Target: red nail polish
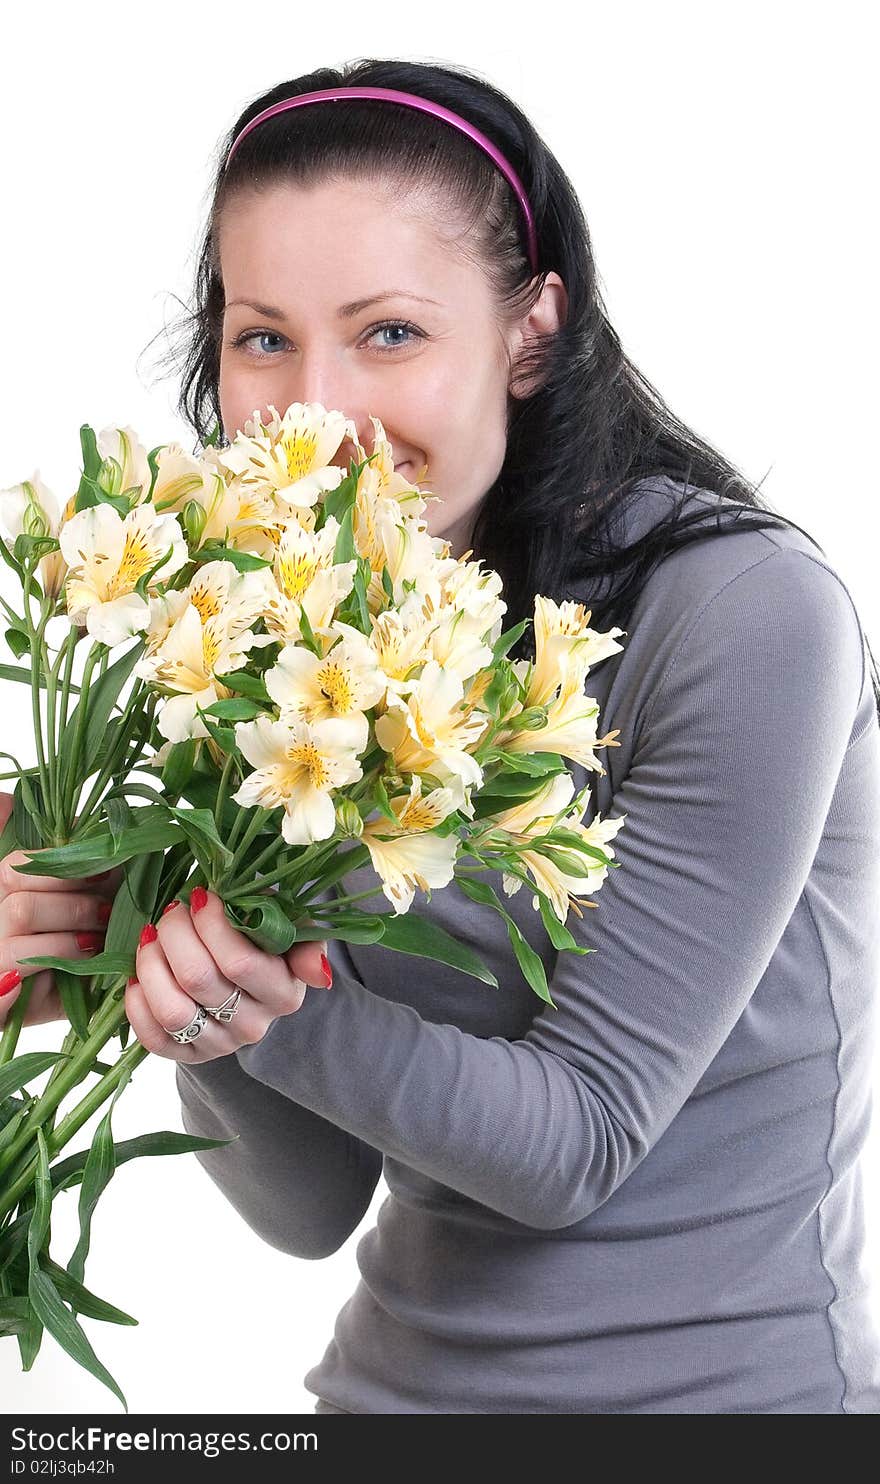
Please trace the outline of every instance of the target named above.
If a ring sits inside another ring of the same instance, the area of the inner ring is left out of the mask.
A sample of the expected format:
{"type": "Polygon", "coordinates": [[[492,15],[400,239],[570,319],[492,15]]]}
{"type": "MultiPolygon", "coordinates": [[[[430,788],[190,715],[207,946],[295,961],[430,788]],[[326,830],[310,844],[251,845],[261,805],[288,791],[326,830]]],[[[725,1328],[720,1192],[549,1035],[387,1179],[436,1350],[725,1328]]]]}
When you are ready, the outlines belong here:
{"type": "Polygon", "coordinates": [[[203,909],[207,905],[208,899],[208,892],[203,886],[199,885],[193,888],[190,898],[190,907],[192,912],[197,912],[203,909]]]}
{"type": "Polygon", "coordinates": [[[105,926],[108,923],[113,910],[113,904],[109,902],[101,902],[98,906],[97,913],[100,923],[105,926]]]}
{"type": "Polygon", "coordinates": [[[327,980],[327,988],[332,987],[333,977],[332,970],[328,958],[323,952],[320,957],[321,961],[322,970],[327,980]]]}
{"type": "Polygon", "coordinates": [[[85,878],[88,882],[98,882],[107,879],[112,874],[110,869],[101,873],[85,878]]]}
{"type": "Polygon", "coordinates": [[[175,899],[168,904],[163,910],[162,914],[163,916],[180,904],[179,899],[175,899]]]}
{"type": "Polygon", "coordinates": [[[144,946],[156,940],[158,936],[157,930],[154,924],[147,922],[141,933],[139,941],[139,946],[144,946]]]}
{"type": "Polygon", "coordinates": [[[137,983],[136,975],[128,978],[128,985],[129,987],[137,983]]]}
{"type": "Polygon", "coordinates": [[[79,948],[84,951],[93,951],[103,946],[104,938],[102,933],[87,931],[85,932],[78,932],[74,935],[79,948]]]}
{"type": "Polygon", "coordinates": [[[21,980],[21,974],[18,969],[14,969],[4,974],[0,978],[0,996],[4,995],[10,992],[20,984],[21,980]]]}

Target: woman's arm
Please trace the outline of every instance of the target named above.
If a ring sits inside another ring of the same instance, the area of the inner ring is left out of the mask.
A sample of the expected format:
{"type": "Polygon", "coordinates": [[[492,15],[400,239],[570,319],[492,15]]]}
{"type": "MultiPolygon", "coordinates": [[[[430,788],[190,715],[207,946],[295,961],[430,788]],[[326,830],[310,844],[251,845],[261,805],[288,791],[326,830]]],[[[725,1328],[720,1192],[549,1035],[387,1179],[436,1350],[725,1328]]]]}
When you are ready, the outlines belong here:
{"type": "MultiPolygon", "coordinates": [[[[360,1223],[371,1201],[382,1170],[382,1154],[358,1138],[248,1076],[232,1054],[194,1065],[176,1064],[184,1127],[190,1134],[212,1138],[235,1138],[233,1143],[195,1153],[204,1169],[249,1226],[270,1245],[298,1257],[318,1260],[338,1250],[360,1223]]],[[[313,1017],[324,989],[309,988],[297,1016],[313,1017]]]]}
{"type": "MultiPolygon", "coordinates": [[[[657,686],[628,772],[607,813],[628,818],[615,842],[617,860],[582,923],[570,914],[568,927],[595,954],[560,953],[550,987],[556,1009],[542,1006],[522,1039],[482,1038],[422,1018],[413,1007],[372,993],[354,975],[343,944],[330,941],[335,973],[332,994],[310,993],[301,1012],[277,1020],[259,1042],[242,1047],[233,1056],[260,1089],[247,1097],[237,1088],[254,1126],[273,1127],[288,1098],[383,1153],[531,1228],[554,1229],[578,1222],[609,1198],[661,1137],[729,1036],[770,962],[805,884],[822,835],[862,692],[865,661],[860,627],[845,587],[831,571],[802,552],[778,548],[726,581],[689,623],[657,686]]],[[[248,1188],[250,1210],[258,1209],[260,1184],[271,1184],[277,1201],[288,1137],[272,1141],[258,1176],[247,1170],[247,1149],[261,1149],[251,1132],[227,1187],[248,1188]]],[[[419,961],[392,954],[396,973],[425,973],[419,961]]],[[[477,911],[452,882],[455,912],[477,911]]],[[[233,1156],[225,1149],[208,1156],[218,1173],[233,1156]]],[[[302,1176],[286,1184],[294,1208],[302,1176]]],[[[275,1213],[269,1226],[295,1218],[275,1213]]]]}

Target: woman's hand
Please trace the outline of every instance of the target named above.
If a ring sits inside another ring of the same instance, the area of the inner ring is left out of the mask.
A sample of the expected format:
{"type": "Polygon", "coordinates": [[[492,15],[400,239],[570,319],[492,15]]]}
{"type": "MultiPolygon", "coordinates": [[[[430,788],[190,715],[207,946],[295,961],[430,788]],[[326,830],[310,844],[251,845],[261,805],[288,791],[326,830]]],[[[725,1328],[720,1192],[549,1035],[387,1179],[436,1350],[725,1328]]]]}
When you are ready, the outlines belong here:
{"type": "Polygon", "coordinates": [[[125,998],[126,1014],[139,1041],[150,1053],[186,1063],[199,1063],[228,1055],[242,1046],[260,1041],[275,1018],[295,1012],[303,1003],[307,985],[329,987],[322,963],[327,944],[317,941],[292,946],[285,955],[266,953],[230,924],[219,896],[198,886],[192,891],[189,908],[184,902],[169,903],[158,924],[147,926],[137,951],[136,978],[129,981],[125,998]],[[190,1024],[198,1005],[216,1009],[238,989],[242,991],[233,1019],[224,1024],[209,1016],[196,1039],[182,1045],[169,1034],[190,1024]]]}
{"type": "MultiPolygon", "coordinates": [[[[87,957],[102,949],[113,897],[124,875],[120,866],[101,879],[61,878],[23,874],[12,868],[29,862],[28,853],[16,849],[0,860],[0,1029],[4,1025],[24,983],[30,977],[34,978],[22,1024],[26,1026],[67,1019],[55,982],[54,971],[20,961],[31,956],[87,957]]],[[[4,829],[13,807],[13,795],[0,791],[0,830],[4,829]]]]}

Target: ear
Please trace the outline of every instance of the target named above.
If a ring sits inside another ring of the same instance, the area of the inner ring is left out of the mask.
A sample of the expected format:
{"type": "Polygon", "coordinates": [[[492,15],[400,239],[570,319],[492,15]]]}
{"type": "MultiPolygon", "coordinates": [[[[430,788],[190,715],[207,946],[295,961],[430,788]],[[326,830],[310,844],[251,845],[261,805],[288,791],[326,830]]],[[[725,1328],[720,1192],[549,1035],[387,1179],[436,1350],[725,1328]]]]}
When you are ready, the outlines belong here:
{"type": "Polygon", "coordinates": [[[524,353],[528,352],[530,342],[536,337],[555,333],[566,320],[568,311],[568,295],[559,273],[551,272],[547,276],[540,296],[533,308],[515,330],[509,347],[511,368],[508,386],[509,395],[517,399],[523,399],[534,394],[543,384],[544,377],[539,369],[519,374],[517,369],[524,353]]]}

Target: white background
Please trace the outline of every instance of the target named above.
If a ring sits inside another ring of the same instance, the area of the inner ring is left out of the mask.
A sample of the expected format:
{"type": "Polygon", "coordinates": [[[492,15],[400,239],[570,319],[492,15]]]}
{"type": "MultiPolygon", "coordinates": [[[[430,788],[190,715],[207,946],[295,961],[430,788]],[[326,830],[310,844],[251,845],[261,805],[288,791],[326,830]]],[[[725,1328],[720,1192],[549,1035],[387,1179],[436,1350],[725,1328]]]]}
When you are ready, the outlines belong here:
{"type": "MultiPolygon", "coordinates": [[[[148,447],[191,435],[173,412],[176,386],[157,379],[151,339],[188,298],[215,150],[243,106],[270,86],[318,66],[382,56],[465,65],[500,86],[528,113],[576,186],[589,222],[608,311],[627,351],[680,416],[762,486],[770,502],[817,538],[850,591],[880,659],[880,618],[875,580],[878,296],[876,285],[876,52],[871,43],[872,7],[862,4],[586,4],[576,14],[551,7],[444,5],[441,32],[433,9],[394,4],[299,7],[267,0],[252,8],[215,0],[210,4],[152,4],[149,11],[89,4],[16,7],[4,20],[0,122],[2,350],[0,354],[0,488],[39,472],[65,498],[79,477],[79,426],[132,425],[148,447]]],[[[386,1192],[382,1181],[362,1226],[339,1253],[321,1263],[293,1259],[263,1244],[225,1202],[191,1154],[126,1164],[99,1203],[85,1281],[139,1319],[137,1330],[84,1321],[93,1345],[123,1389],[132,1413],[312,1412],[301,1377],[323,1355],[338,1310],[356,1284],[355,1248],[386,1192]]],[[[0,1342],[0,1410],[13,1413],[120,1412],[118,1401],[46,1337],[33,1370],[23,1376],[14,1339],[0,1342]]],[[[172,1064],[154,1057],[141,1066],[113,1115],[116,1138],[181,1125],[172,1064]]],[[[3,685],[4,746],[33,762],[28,690],[3,685]]],[[[865,1156],[871,1269],[880,1283],[877,1117],[865,1156]]],[[[55,1202],[53,1254],[66,1263],[76,1239],[74,1192],[55,1202]]],[[[26,1034],[22,1049],[55,1044],[53,1027],[26,1034]]]]}

